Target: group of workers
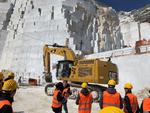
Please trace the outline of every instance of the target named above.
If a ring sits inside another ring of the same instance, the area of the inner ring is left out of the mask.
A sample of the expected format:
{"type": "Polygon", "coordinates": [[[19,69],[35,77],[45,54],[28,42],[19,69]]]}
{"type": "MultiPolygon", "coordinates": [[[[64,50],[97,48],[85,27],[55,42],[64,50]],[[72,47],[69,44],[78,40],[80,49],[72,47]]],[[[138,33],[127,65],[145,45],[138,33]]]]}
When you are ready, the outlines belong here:
{"type": "Polygon", "coordinates": [[[0,113],[13,113],[12,104],[14,100],[14,96],[18,87],[18,85],[16,81],[14,79],[14,74],[13,72],[9,72],[7,75],[7,76],[4,77],[3,73],[1,71],[0,73],[0,113]]]}
{"type": "Polygon", "coordinates": [[[52,106],[52,110],[56,113],[61,113],[62,109],[62,104],[65,112],[66,113],[68,113],[67,101],[69,96],[71,95],[70,86],[67,81],[64,80],[62,84],[62,82],[57,83],[55,86],[56,87],[53,94],[55,95],[53,95],[52,106]]]}
{"type": "MultiPolygon", "coordinates": [[[[130,83],[126,83],[124,86],[125,93],[125,97],[123,98],[121,98],[121,94],[118,92],[117,92],[115,88],[116,84],[115,80],[112,79],[108,81],[108,88],[103,92],[101,97],[99,103],[101,109],[99,113],[150,113],[150,90],[148,97],[143,99],[140,109],[139,107],[137,97],[136,95],[132,93],[132,91],[133,85],[130,83]]],[[[62,108],[64,105],[64,109],[65,113],[68,113],[67,104],[67,100],[69,96],[70,95],[71,95],[70,87],[66,80],[64,83],[60,82],[55,85],[56,87],[54,91],[54,95],[52,101],[52,108],[55,113],[62,113],[62,108]],[[66,86],[67,83],[67,88],[66,86]]],[[[76,98],[76,103],[78,106],[78,113],[91,113],[92,105],[93,101],[93,97],[91,92],[90,92],[88,88],[88,85],[85,81],[81,86],[82,88],[78,95],[77,100],[76,98]]]]}
{"type": "MultiPolygon", "coordinates": [[[[132,89],[133,87],[131,83],[126,83],[124,86],[125,93],[125,97],[122,99],[120,93],[116,91],[115,86],[116,86],[116,82],[112,79],[108,81],[108,88],[103,92],[101,97],[99,103],[101,110],[100,109],[99,113],[150,113],[150,90],[148,97],[143,99],[140,109],[138,103],[137,96],[132,93],[132,89]]],[[[14,96],[18,87],[18,85],[16,81],[14,79],[14,73],[10,72],[7,77],[4,77],[2,72],[0,72],[0,113],[13,113],[12,104],[12,103],[14,100],[14,96]]],[[[67,105],[68,97],[72,94],[70,88],[70,86],[66,80],[62,81],[64,82],[59,82],[55,85],[55,89],[53,94],[52,105],[51,104],[53,112],[58,113],[62,113],[62,106],[65,112],[66,113],[68,113],[68,109],[67,105]]],[[[78,113],[91,113],[93,100],[92,92],[88,90],[88,84],[85,82],[81,84],[81,86],[82,88],[77,97],[76,101],[76,105],[78,105],[78,113]]]]}

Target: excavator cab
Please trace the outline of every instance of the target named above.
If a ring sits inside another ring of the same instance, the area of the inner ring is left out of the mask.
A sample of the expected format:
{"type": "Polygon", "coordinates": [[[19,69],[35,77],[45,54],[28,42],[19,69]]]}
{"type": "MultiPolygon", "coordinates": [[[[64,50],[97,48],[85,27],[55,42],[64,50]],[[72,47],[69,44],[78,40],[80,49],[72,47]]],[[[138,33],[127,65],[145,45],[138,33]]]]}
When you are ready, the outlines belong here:
{"type": "Polygon", "coordinates": [[[56,74],[57,79],[61,78],[65,78],[66,76],[68,79],[71,73],[71,67],[73,66],[74,62],[75,61],[65,60],[60,60],[62,61],[58,61],[57,67],[56,71],[57,69],[56,74]]]}
{"type": "Polygon", "coordinates": [[[118,85],[118,83],[119,79],[118,74],[117,72],[109,71],[109,80],[113,79],[114,80],[115,80],[118,85]]]}

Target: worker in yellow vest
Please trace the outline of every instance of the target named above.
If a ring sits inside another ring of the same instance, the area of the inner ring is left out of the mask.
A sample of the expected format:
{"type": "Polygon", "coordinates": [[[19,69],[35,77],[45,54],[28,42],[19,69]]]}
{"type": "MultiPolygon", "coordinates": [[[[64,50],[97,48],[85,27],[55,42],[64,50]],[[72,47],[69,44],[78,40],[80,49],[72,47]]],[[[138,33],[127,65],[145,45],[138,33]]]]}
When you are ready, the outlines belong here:
{"type": "Polygon", "coordinates": [[[144,98],[141,105],[141,113],[150,113],[150,91],[149,89],[148,97],[144,98]]]}

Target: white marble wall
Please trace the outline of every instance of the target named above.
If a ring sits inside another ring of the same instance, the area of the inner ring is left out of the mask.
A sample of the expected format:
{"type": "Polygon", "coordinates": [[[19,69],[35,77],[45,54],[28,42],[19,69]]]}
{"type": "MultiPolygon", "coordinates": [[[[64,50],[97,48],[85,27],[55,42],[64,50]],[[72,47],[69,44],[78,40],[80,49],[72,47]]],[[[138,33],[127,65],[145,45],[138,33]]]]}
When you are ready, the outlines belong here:
{"type": "Polygon", "coordinates": [[[2,29],[3,25],[3,21],[7,20],[6,19],[6,16],[7,12],[10,7],[10,3],[8,2],[0,2],[0,31],[2,29]]]}
{"type": "Polygon", "coordinates": [[[63,45],[65,44],[66,38],[68,38],[67,28],[66,26],[66,22],[63,16],[64,15],[61,11],[62,6],[62,2],[63,0],[32,0],[18,0],[20,1],[16,1],[16,2],[13,14],[12,14],[8,29],[9,33],[4,47],[2,57],[0,61],[0,68],[3,69],[9,69],[15,72],[19,75],[28,76],[35,78],[42,75],[43,69],[43,48],[44,44],[50,44],[57,43],[63,45]],[[51,20],[52,7],[54,7],[54,18],[52,19],[51,20]],[[41,16],[40,14],[37,8],[41,8],[41,16]],[[24,13],[23,18],[21,18],[22,14],[23,11],[24,13]]]}
{"type": "Polygon", "coordinates": [[[4,45],[5,45],[5,41],[7,36],[8,31],[7,31],[4,29],[2,29],[4,24],[5,19],[6,21],[6,16],[8,11],[10,7],[10,2],[6,2],[5,0],[5,2],[2,0],[4,2],[0,2],[0,59],[2,54],[2,53],[4,45]]]}
{"type": "Polygon", "coordinates": [[[98,52],[111,50],[114,49],[118,49],[122,47],[123,45],[122,40],[122,36],[120,31],[119,22],[119,18],[115,10],[110,7],[105,7],[100,4],[95,4],[91,1],[82,1],[82,0],[79,2],[76,0],[77,5],[75,5],[71,4],[72,1],[76,1],[74,0],[65,2],[64,3],[64,10],[66,10],[66,14],[65,18],[67,18],[68,25],[68,29],[71,35],[74,39],[74,42],[76,49],[81,50],[85,53],[89,54],[94,52],[94,53],[98,52]]]}
{"type": "Polygon", "coordinates": [[[119,18],[116,11],[110,7],[100,7],[99,5],[97,12],[99,16],[97,17],[98,29],[98,33],[97,31],[98,37],[98,42],[99,48],[99,52],[111,50],[115,49],[119,49],[122,48],[123,45],[122,40],[122,36],[120,31],[119,22],[119,18]]]}
{"type": "Polygon", "coordinates": [[[123,15],[119,15],[120,23],[120,27],[124,42],[124,45],[133,47],[135,46],[135,42],[140,39],[139,34],[139,30],[141,34],[141,39],[148,39],[146,40],[150,39],[150,23],[147,22],[141,23],[137,21],[137,22],[135,21],[133,15],[131,15],[129,11],[128,13],[126,12],[125,11],[123,15]],[[138,26],[139,23],[139,28],[138,26]]]}
{"type": "MultiPolygon", "coordinates": [[[[95,5],[94,3],[89,0],[88,1],[80,0],[15,0],[10,1],[15,4],[14,11],[11,17],[9,24],[7,28],[8,32],[8,35],[4,45],[2,55],[0,61],[0,69],[8,69],[13,71],[19,75],[31,77],[37,77],[42,75],[43,69],[43,48],[44,44],[50,44],[57,43],[64,46],[66,42],[66,38],[68,38],[69,45],[73,50],[80,49],[80,43],[82,39],[83,44],[81,49],[87,53],[95,53],[109,50],[122,48],[125,42],[126,45],[134,44],[138,37],[137,27],[137,23],[133,22],[122,22],[119,27],[119,19],[117,14],[115,10],[110,7],[104,7],[99,4],[95,5]],[[69,15],[65,15],[66,8],[69,12],[70,11],[69,15]]],[[[147,36],[149,39],[149,27],[150,27],[149,23],[141,23],[142,37],[146,38],[147,36]]]]}
{"type": "Polygon", "coordinates": [[[119,72],[119,85],[116,86],[117,90],[121,91],[121,92],[125,90],[123,88],[125,83],[129,82],[133,84],[133,92],[141,90],[145,88],[149,88],[150,81],[149,76],[149,71],[150,59],[150,55],[148,52],[147,54],[133,55],[134,51],[134,49],[132,48],[123,48],[125,49],[116,50],[100,53],[88,55],[85,57],[89,59],[92,58],[99,58],[107,60],[109,59],[105,59],[105,57],[109,58],[112,54],[113,55],[112,59],[111,59],[113,63],[117,64],[119,72]],[[127,56],[118,57],[113,57],[116,55],[117,56],[117,53],[119,53],[118,55],[126,55],[127,52],[127,56]]]}

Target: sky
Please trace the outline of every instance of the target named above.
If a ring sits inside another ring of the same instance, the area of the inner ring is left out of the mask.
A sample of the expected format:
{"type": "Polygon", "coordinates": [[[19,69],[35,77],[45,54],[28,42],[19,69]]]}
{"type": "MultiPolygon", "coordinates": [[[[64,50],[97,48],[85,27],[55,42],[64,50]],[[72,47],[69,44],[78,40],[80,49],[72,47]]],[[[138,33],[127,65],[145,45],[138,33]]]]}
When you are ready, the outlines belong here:
{"type": "Polygon", "coordinates": [[[115,10],[120,11],[130,11],[135,9],[140,8],[148,4],[150,4],[150,0],[97,0],[99,1],[114,8],[115,10]]]}

